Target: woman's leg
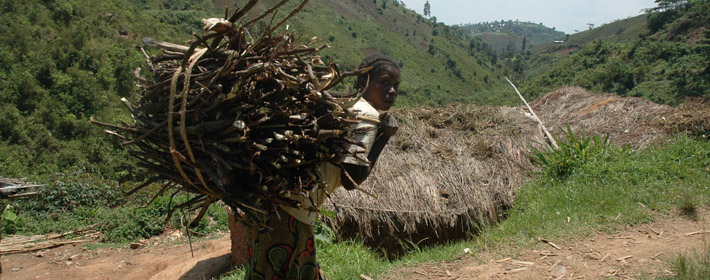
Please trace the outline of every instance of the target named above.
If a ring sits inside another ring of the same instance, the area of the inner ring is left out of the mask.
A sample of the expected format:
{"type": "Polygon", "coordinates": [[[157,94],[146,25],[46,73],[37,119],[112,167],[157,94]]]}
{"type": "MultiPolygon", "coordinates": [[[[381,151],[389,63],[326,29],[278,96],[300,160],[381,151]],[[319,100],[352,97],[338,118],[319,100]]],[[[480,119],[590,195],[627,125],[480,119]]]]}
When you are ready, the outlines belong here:
{"type": "Polygon", "coordinates": [[[316,253],[314,235],[312,226],[301,222],[285,212],[279,209],[277,214],[271,212],[267,226],[272,230],[251,228],[248,234],[248,256],[249,262],[246,274],[246,280],[275,280],[279,279],[300,280],[322,280],[316,260],[316,253]]]}

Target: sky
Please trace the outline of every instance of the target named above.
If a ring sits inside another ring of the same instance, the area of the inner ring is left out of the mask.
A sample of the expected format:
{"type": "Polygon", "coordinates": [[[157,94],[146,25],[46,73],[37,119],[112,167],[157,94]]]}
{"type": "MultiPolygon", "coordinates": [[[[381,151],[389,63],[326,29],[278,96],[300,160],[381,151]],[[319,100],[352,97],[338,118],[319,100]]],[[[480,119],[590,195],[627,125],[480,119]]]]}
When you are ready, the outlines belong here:
{"type": "MultiPolygon", "coordinates": [[[[643,9],[654,7],[654,0],[548,0],[532,1],[510,0],[430,0],[431,10],[431,15],[436,17],[438,21],[449,25],[467,23],[490,22],[504,20],[516,20],[542,23],[546,26],[570,34],[588,29],[587,23],[593,23],[597,26],[617,20],[640,15],[643,9]]],[[[408,8],[423,14],[423,8],[426,0],[402,0],[408,8]]]]}

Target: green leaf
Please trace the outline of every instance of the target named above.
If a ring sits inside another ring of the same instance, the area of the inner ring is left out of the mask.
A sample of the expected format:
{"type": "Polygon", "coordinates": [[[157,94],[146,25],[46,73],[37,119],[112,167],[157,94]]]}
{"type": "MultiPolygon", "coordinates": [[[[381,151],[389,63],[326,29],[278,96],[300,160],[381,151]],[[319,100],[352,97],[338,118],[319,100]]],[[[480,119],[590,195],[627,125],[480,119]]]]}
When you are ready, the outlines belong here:
{"type": "Polygon", "coordinates": [[[7,220],[11,222],[16,222],[18,218],[18,216],[12,211],[12,207],[8,205],[8,207],[4,210],[2,214],[2,218],[3,220],[7,220]]]}
{"type": "Polygon", "coordinates": [[[335,217],[335,213],[325,208],[320,208],[320,214],[322,215],[330,218],[334,218],[335,217]]]}
{"type": "Polygon", "coordinates": [[[333,239],[328,236],[324,234],[315,234],[314,237],[314,239],[325,243],[326,244],[333,244],[333,239]]]}

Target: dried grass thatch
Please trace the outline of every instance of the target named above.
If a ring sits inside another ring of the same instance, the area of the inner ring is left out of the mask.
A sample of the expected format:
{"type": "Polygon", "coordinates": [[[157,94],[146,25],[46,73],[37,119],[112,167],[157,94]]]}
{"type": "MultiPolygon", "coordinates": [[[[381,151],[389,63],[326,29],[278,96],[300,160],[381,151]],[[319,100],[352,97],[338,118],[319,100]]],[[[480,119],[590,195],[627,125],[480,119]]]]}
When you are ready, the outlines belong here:
{"type": "Polygon", "coordinates": [[[658,104],[642,98],[624,97],[612,94],[597,94],[589,93],[585,89],[577,87],[564,87],[547,94],[541,98],[534,101],[531,105],[538,115],[554,133],[559,131],[567,125],[574,131],[581,131],[589,135],[608,134],[613,142],[620,145],[628,144],[636,148],[646,148],[655,141],[668,136],[668,131],[657,125],[652,125],[653,120],[661,119],[664,114],[672,109],[670,106],[658,104]]]}
{"type": "Polygon", "coordinates": [[[686,132],[692,135],[708,137],[710,133],[710,105],[691,101],[675,107],[655,103],[646,99],[633,97],[623,97],[612,94],[594,94],[578,87],[564,87],[552,92],[537,100],[531,104],[540,117],[545,121],[547,126],[558,132],[562,128],[569,124],[573,131],[582,131],[586,134],[608,134],[614,143],[620,145],[629,145],[634,148],[641,149],[648,147],[655,141],[667,138],[680,132],[686,132]]]}
{"type": "Polygon", "coordinates": [[[400,130],[381,157],[374,172],[362,187],[368,191],[380,195],[376,200],[358,192],[339,191],[334,194],[333,210],[337,213],[334,221],[341,234],[348,236],[357,233],[364,235],[366,239],[387,247],[397,243],[397,239],[410,239],[421,244],[433,243],[440,239],[459,238],[482,224],[498,220],[513,199],[515,188],[519,186],[526,174],[534,168],[526,154],[532,146],[542,147],[544,140],[535,121],[526,117],[519,108],[490,108],[471,105],[461,105],[438,109],[402,109],[393,112],[400,121],[400,130]]]}

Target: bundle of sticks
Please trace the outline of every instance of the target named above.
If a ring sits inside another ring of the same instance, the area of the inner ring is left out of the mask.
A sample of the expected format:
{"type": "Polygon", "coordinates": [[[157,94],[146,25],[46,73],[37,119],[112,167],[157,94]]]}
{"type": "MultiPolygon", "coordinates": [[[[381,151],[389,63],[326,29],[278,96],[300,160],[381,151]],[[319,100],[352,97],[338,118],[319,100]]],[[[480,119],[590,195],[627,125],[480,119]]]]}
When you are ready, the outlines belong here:
{"type": "Polygon", "coordinates": [[[155,182],[166,181],[156,196],[169,190],[186,191],[199,194],[180,206],[203,205],[203,212],[209,204],[218,200],[247,213],[267,211],[280,204],[305,208],[288,198],[295,194],[302,194],[322,183],[316,167],[323,162],[333,162],[347,153],[363,159],[361,154],[350,153],[349,146],[362,144],[349,138],[349,132],[360,119],[349,108],[361,97],[356,93],[336,97],[328,91],[346,78],[370,69],[341,73],[334,63],[325,64],[317,54],[322,47],[314,47],[316,38],[304,42],[289,30],[275,32],[309,1],[304,1],[275,25],[273,17],[262,34],[252,37],[248,30],[253,24],[276,11],[289,0],[284,0],[254,19],[246,20],[241,19],[258,1],[252,0],[229,17],[204,20],[206,33],[187,47],[144,38],[144,45],[161,48],[162,53],[151,57],[145,52],[153,78],[142,78],[136,68],[136,75],[141,85],[140,98],[135,102],[123,101],[132,114],[135,123],[118,125],[92,121],[109,128],[106,132],[120,138],[140,164],[155,175],[129,194],[155,182]]]}

